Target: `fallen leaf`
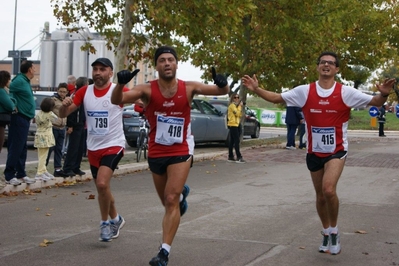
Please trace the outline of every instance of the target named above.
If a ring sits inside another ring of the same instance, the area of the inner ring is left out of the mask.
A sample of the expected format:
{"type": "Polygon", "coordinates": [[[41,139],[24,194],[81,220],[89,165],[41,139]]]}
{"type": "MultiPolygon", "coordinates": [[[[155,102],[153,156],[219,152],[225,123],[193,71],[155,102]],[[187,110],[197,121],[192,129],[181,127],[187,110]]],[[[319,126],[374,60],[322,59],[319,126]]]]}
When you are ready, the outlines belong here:
{"type": "Polygon", "coordinates": [[[355,233],[362,234],[367,234],[367,232],[363,230],[358,230],[356,231],[355,232],[355,233]]]}
{"type": "Polygon", "coordinates": [[[71,195],[77,195],[77,193],[76,192],[72,192],[71,195]]]}
{"type": "Polygon", "coordinates": [[[89,199],[95,199],[95,195],[91,194],[86,198],[89,199]]]}
{"type": "Polygon", "coordinates": [[[46,216],[51,216],[51,214],[50,213],[46,213],[46,216]]]}
{"type": "Polygon", "coordinates": [[[300,246],[299,249],[305,249],[305,247],[304,246],[300,246]]]}
{"type": "Polygon", "coordinates": [[[40,208],[36,208],[36,211],[40,211],[40,208]]]}
{"type": "Polygon", "coordinates": [[[45,240],[44,238],[43,243],[48,244],[52,244],[53,242],[46,239],[45,240]]]}
{"type": "Polygon", "coordinates": [[[44,239],[43,242],[42,242],[38,245],[41,247],[47,247],[48,245],[53,243],[53,242],[46,239],[44,239]]]}

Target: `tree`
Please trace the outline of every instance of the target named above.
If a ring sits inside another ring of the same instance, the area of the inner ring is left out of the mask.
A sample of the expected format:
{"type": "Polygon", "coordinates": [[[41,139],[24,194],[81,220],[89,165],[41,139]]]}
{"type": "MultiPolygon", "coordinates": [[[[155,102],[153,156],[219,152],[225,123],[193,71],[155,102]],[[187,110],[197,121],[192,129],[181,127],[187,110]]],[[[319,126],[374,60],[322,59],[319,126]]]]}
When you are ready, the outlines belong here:
{"type": "MultiPolygon", "coordinates": [[[[203,79],[210,80],[210,67],[215,66],[217,70],[228,73],[234,84],[238,82],[243,74],[257,74],[264,88],[279,92],[283,88],[291,88],[295,85],[314,81],[317,77],[315,61],[320,52],[330,50],[337,52],[342,60],[340,68],[342,79],[354,78],[356,69],[349,66],[357,66],[368,69],[372,72],[397,53],[399,34],[397,23],[398,4],[396,0],[357,0],[335,1],[301,0],[277,0],[273,1],[257,0],[219,0],[216,5],[214,0],[200,0],[184,1],[172,0],[164,1],[146,0],[138,1],[100,0],[89,2],[82,0],[50,0],[54,5],[54,13],[61,23],[73,30],[82,22],[105,36],[110,45],[117,48],[117,69],[124,68],[126,54],[134,62],[144,59],[152,60],[153,49],[160,44],[170,44],[176,46],[183,62],[191,57],[193,64],[204,71],[203,79]]],[[[240,94],[247,94],[240,88],[240,94]]]]}
{"type": "MultiPolygon", "coordinates": [[[[214,44],[213,52],[225,48],[224,41],[228,38],[230,30],[237,31],[241,17],[251,9],[255,8],[249,0],[220,0],[216,6],[212,0],[179,1],[178,0],[162,1],[148,0],[138,1],[128,0],[124,1],[114,0],[99,0],[95,1],[73,0],[51,0],[54,10],[54,14],[62,25],[67,27],[69,31],[77,31],[82,28],[81,24],[84,23],[105,37],[109,48],[118,47],[114,50],[117,59],[115,71],[127,67],[134,68],[134,64],[127,64],[126,57],[131,62],[136,62],[142,60],[147,60],[151,62],[154,49],[160,45],[167,44],[176,46],[180,56],[179,60],[184,61],[188,59],[196,45],[206,40],[214,44]]],[[[208,71],[212,65],[217,65],[217,61],[207,66],[208,71]]],[[[89,43],[82,49],[90,49],[89,43]]],[[[207,79],[211,77],[209,70],[207,79]]]]}

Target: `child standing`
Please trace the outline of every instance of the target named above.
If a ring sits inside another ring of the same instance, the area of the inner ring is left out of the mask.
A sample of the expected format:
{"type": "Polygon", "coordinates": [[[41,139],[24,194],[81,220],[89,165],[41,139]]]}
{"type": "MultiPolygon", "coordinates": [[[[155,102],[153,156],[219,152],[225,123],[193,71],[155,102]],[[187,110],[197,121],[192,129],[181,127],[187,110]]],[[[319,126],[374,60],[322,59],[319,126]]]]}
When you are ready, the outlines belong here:
{"type": "Polygon", "coordinates": [[[36,114],[35,118],[35,122],[37,125],[37,130],[35,136],[34,143],[34,147],[37,148],[38,154],[38,164],[37,173],[35,177],[36,180],[46,181],[54,179],[54,176],[49,173],[46,168],[46,159],[48,154],[49,148],[55,145],[55,140],[52,129],[52,122],[58,118],[52,111],[55,105],[55,103],[53,99],[49,97],[44,98],[40,106],[41,110],[36,114]]]}

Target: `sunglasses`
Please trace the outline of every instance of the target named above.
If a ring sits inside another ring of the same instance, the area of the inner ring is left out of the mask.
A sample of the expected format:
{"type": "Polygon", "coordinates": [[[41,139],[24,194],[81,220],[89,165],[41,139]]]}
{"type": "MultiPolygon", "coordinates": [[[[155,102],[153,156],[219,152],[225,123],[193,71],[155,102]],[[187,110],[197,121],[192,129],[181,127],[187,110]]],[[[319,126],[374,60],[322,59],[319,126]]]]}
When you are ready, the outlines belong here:
{"type": "Polygon", "coordinates": [[[237,96],[235,96],[234,99],[238,98],[239,100],[239,97],[237,96]]]}
{"type": "Polygon", "coordinates": [[[325,65],[327,62],[328,65],[335,66],[336,64],[336,62],[327,60],[322,60],[318,63],[321,65],[325,65]]]}

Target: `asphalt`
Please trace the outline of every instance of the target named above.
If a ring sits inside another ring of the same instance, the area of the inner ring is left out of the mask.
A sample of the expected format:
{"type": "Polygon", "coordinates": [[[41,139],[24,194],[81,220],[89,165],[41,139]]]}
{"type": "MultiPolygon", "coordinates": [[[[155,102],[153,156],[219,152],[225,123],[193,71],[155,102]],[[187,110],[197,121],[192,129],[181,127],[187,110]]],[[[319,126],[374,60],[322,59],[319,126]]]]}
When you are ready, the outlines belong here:
{"type": "MultiPolygon", "coordinates": [[[[321,227],[315,208],[315,196],[306,165],[304,150],[287,150],[281,145],[251,147],[241,150],[247,164],[230,163],[226,161],[226,151],[214,151],[197,155],[187,183],[192,188],[188,199],[189,209],[182,218],[171,252],[169,265],[235,265],[239,266],[282,265],[379,265],[399,265],[398,217],[399,209],[398,155],[399,133],[386,131],[387,138],[377,138],[374,132],[350,132],[349,153],[341,179],[338,184],[338,195],[340,199],[339,227],[341,235],[342,253],[336,256],[318,253],[317,249],[321,242],[321,227]]],[[[119,238],[109,243],[98,242],[98,206],[93,182],[71,182],[63,186],[49,185],[39,188],[21,191],[17,196],[0,197],[0,233],[0,265],[147,265],[161,241],[161,220],[164,212],[154,190],[148,165],[144,162],[120,166],[112,183],[112,188],[119,212],[127,220],[119,238]]]]}

